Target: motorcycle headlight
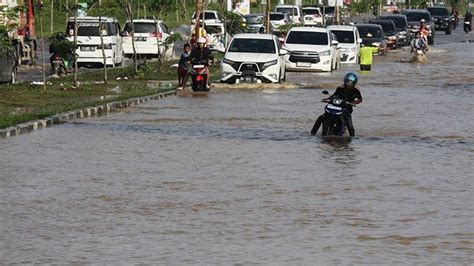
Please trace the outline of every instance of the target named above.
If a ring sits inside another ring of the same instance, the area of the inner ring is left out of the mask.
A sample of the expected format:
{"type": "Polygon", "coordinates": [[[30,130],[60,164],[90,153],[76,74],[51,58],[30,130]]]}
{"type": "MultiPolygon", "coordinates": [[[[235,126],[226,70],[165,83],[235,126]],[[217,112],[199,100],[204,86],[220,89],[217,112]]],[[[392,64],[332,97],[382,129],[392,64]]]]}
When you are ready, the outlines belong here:
{"type": "Polygon", "coordinates": [[[444,18],[445,21],[448,21],[448,18],[444,18]]]}
{"type": "Polygon", "coordinates": [[[390,36],[389,35],[388,40],[396,40],[396,36],[390,36]]]}
{"type": "Polygon", "coordinates": [[[342,104],[342,100],[338,99],[334,99],[333,102],[333,104],[338,105],[342,104]]]}
{"type": "Polygon", "coordinates": [[[276,60],[272,60],[274,61],[271,61],[264,63],[262,67],[262,71],[269,67],[273,65],[276,65],[278,61],[276,60]]]}
{"type": "Polygon", "coordinates": [[[327,51],[323,51],[318,54],[321,56],[329,56],[330,54],[330,50],[325,50],[327,51]]]}

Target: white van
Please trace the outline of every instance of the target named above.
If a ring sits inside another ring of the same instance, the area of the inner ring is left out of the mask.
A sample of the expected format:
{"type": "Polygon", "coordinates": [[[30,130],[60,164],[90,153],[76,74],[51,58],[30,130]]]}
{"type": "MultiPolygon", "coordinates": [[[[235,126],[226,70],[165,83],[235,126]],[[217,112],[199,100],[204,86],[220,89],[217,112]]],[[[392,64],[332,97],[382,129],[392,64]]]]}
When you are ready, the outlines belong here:
{"type": "MultiPolygon", "coordinates": [[[[134,32],[135,40],[135,54],[153,57],[158,57],[158,44],[160,49],[159,51],[162,56],[165,52],[164,42],[170,35],[168,28],[164,22],[160,20],[157,21],[148,19],[135,19],[133,21],[135,33],[134,32]]],[[[123,43],[123,49],[126,56],[131,56],[133,54],[131,26],[127,22],[122,33],[123,43]]],[[[173,45],[172,43],[166,52],[170,53],[173,49],[173,45]]]]}
{"type": "Polygon", "coordinates": [[[275,12],[286,13],[291,19],[293,24],[294,23],[299,24],[303,23],[303,14],[301,9],[300,6],[294,5],[277,5],[275,12]]]}
{"type": "MultiPolygon", "coordinates": [[[[77,35],[78,46],[76,52],[78,56],[78,63],[96,63],[103,64],[103,60],[102,47],[99,29],[99,17],[77,17],[78,30],[77,35]]],[[[107,66],[114,66],[118,64],[122,64],[124,59],[122,43],[122,38],[120,34],[120,26],[118,22],[115,18],[102,17],[101,21],[103,25],[102,34],[107,66]]],[[[74,41],[74,18],[69,18],[67,29],[67,33],[69,41],[74,41]]]]}
{"type": "Polygon", "coordinates": [[[333,33],[336,37],[339,44],[340,49],[341,53],[341,63],[358,63],[358,54],[360,49],[360,45],[362,41],[359,35],[358,29],[354,26],[338,25],[331,25],[326,28],[333,33]]]}

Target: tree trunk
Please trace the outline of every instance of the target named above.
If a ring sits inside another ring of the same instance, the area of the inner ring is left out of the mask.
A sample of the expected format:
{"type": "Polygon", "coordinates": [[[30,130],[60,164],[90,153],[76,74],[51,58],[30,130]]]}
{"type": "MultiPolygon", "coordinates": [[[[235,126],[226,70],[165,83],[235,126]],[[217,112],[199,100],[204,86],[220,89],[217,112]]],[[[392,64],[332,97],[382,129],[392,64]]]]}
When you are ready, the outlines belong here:
{"type": "MultiPolygon", "coordinates": [[[[77,55],[77,51],[75,51],[74,54],[74,87],[78,87],[79,86],[78,79],[78,64],[77,59],[78,61],[77,55]]],[[[77,50],[77,34],[78,30],[77,19],[77,10],[74,10],[74,44],[77,50]]],[[[77,5],[77,0],[76,1],[76,7],[77,5]]]]}
{"type": "Polygon", "coordinates": [[[43,86],[43,90],[46,91],[46,74],[45,57],[45,47],[44,49],[45,44],[44,40],[43,21],[43,16],[41,8],[39,11],[40,24],[40,28],[42,52],[42,68],[43,86]]]}
{"type": "Polygon", "coordinates": [[[102,32],[103,28],[102,21],[102,17],[100,14],[99,19],[99,30],[101,45],[102,54],[103,58],[103,62],[104,78],[104,83],[107,84],[108,82],[107,70],[106,57],[104,45],[103,34],[102,32]]]}

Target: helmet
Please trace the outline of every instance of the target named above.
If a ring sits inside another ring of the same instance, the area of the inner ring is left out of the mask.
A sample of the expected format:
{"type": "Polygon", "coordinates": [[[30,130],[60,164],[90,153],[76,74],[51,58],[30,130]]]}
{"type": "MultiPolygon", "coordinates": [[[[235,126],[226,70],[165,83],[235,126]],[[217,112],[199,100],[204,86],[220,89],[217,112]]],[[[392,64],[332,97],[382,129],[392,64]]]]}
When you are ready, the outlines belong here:
{"type": "Polygon", "coordinates": [[[346,74],[344,78],[344,84],[346,85],[355,86],[357,84],[358,80],[358,78],[356,74],[352,72],[350,72],[346,74]]]}
{"type": "Polygon", "coordinates": [[[206,43],[206,39],[203,37],[199,37],[197,40],[197,44],[205,44],[206,43]]]}
{"type": "Polygon", "coordinates": [[[425,19],[421,19],[420,21],[421,23],[425,23],[427,21],[425,19]]]}

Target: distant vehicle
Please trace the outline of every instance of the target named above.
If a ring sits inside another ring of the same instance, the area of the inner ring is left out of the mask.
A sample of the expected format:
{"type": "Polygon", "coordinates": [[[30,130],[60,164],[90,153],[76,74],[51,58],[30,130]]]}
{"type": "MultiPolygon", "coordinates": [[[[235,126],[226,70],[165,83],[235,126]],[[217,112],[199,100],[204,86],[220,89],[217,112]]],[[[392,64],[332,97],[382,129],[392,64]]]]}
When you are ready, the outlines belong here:
{"type": "Polygon", "coordinates": [[[323,24],[322,10],[318,7],[303,7],[302,9],[303,13],[303,17],[304,25],[307,26],[322,26],[323,24]]]}
{"type": "Polygon", "coordinates": [[[224,53],[227,46],[227,44],[230,40],[231,38],[229,34],[225,32],[224,25],[220,23],[207,23],[209,24],[205,24],[205,29],[208,36],[208,48],[212,51],[216,51],[224,53]]]}
{"type": "Polygon", "coordinates": [[[440,30],[445,31],[446,34],[451,34],[453,27],[452,22],[452,18],[447,8],[445,7],[428,7],[426,10],[430,13],[433,19],[434,25],[434,29],[436,30],[440,30]]]}
{"type": "Polygon", "coordinates": [[[386,41],[384,32],[382,26],[377,24],[357,24],[356,26],[359,32],[359,34],[362,40],[362,45],[369,46],[374,46],[379,47],[379,54],[384,55],[386,55],[388,48],[387,41],[386,41]]]}
{"type": "MultiPolygon", "coordinates": [[[[223,23],[223,22],[220,15],[217,11],[211,10],[206,10],[200,14],[200,20],[204,20],[204,24],[209,23],[223,23]]],[[[191,21],[193,25],[194,24],[195,24],[196,15],[194,11],[191,21]]]]}
{"type": "Polygon", "coordinates": [[[285,64],[283,56],[287,53],[285,50],[280,49],[280,43],[278,39],[275,35],[267,34],[260,34],[251,33],[247,34],[238,34],[234,36],[227,50],[221,63],[221,82],[232,83],[239,83],[240,81],[257,82],[270,82],[274,83],[283,81],[286,77],[285,64]]]}
{"type": "Polygon", "coordinates": [[[335,7],[324,7],[323,11],[325,18],[325,23],[326,25],[330,25],[334,24],[335,20],[335,7]]]}
{"type": "Polygon", "coordinates": [[[12,47],[0,52],[0,83],[5,83],[14,84],[16,83],[17,71],[17,58],[14,47],[12,47]]]}
{"type": "MultiPolygon", "coordinates": [[[[92,63],[103,64],[103,60],[102,47],[99,28],[99,17],[77,17],[78,29],[77,35],[78,47],[76,51],[78,56],[77,62],[89,64],[92,63]]],[[[114,66],[123,63],[124,59],[123,46],[122,38],[120,34],[120,26],[118,22],[115,18],[102,17],[101,19],[104,29],[102,30],[103,40],[103,45],[105,52],[107,66],[114,66]]],[[[74,41],[74,19],[70,17],[67,26],[67,36],[70,41],[74,41]]]]}
{"type": "Polygon", "coordinates": [[[256,13],[251,13],[253,14],[246,15],[244,18],[244,22],[243,31],[246,33],[257,33],[261,32],[265,30],[264,25],[264,18],[265,20],[264,14],[256,13]]]}
{"type": "MultiPolygon", "coordinates": [[[[435,33],[433,25],[433,21],[431,15],[427,10],[413,9],[402,10],[402,14],[406,16],[408,21],[409,26],[410,28],[419,27],[421,19],[425,19],[427,27],[431,30],[430,31],[427,38],[428,40],[428,44],[434,44],[435,33]]],[[[412,32],[412,38],[414,37],[412,32]]]]}
{"type": "Polygon", "coordinates": [[[288,14],[279,12],[271,12],[270,15],[270,22],[274,30],[278,30],[278,29],[280,26],[288,24],[292,22],[292,21],[288,14]]]}
{"type": "Polygon", "coordinates": [[[360,44],[362,40],[359,35],[358,29],[354,26],[336,25],[332,25],[327,27],[328,30],[335,35],[339,44],[341,55],[341,63],[358,63],[358,56],[360,48],[360,44]]]}
{"type": "Polygon", "coordinates": [[[391,20],[373,19],[375,20],[369,20],[368,23],[371,24],[376,24],[381,25],[384,31],[385,37],[387,41],[388,46],[392,48],[397,49],[399,46],[399,37],[394,22],[391,20]]]}
{"type": "Polygon", "coordinates": [[[275,9],[275,12],[279,12],[288,14],[292,22],[298,24],[303,23],[303,15],[302,11],[300,7],[296,5],[277,5],[275,9]]]}
{"type": "Polygon", "coordinates": [[[399,45],[401,45],[405,46],[410,45],[411,38],[410,33],[410,28],[408,27],[408,23],[407,19],[405,15],[397,14],[393,14],[395,15],[386,15],[379,17],[379,19],[386,20],[390,20],[394,22],[398,35],[399,45]]]}
{"type": "Polygon", "coordinates": [[[327,28],[311,27],[294,27],[289,31],[283,47],[288,50],[289,54],[285,56],[286,68],[289,71],[320,71],[329,72],[336,69],[340,66],[341,60],[340,51],[338,47],[339,43],[334,35],[327,28]]]}
{"type": "MultiPolygon", "coordinates": [[[[134,34],[135,38],[135,48],[136,54],[144,56],[153,57],[158,57],[158,45],[160,54],[163,55],[165,52],[164,42],[170,35],[168,28],[164,22],[160,20],[154,21],[156,20],[144,19],[135,19],[133,21],[135,32],[134,34]]],[[[133,56],[132,35],[132,31],[130,23],[125,23],[124,29],[122,33],[123,41],[123,48],[125,56],[133,56]]],[[[170,52],[173,49],[169,49],[170,52]]]]}

